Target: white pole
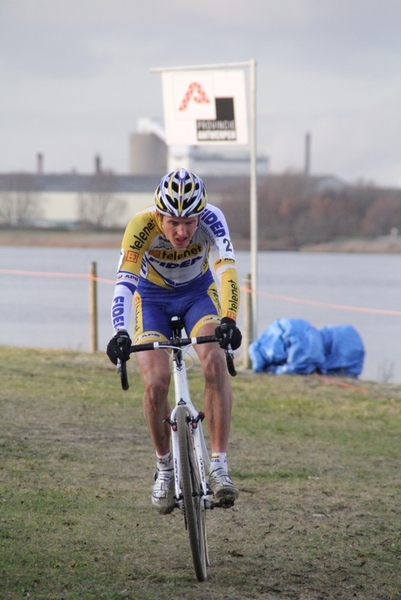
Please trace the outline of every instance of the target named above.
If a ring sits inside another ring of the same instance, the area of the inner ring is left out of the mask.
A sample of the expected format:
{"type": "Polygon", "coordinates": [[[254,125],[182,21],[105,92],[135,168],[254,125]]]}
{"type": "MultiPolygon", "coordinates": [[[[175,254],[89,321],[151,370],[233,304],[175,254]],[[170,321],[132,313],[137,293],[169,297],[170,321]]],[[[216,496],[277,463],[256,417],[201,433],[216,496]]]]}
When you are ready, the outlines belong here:
{"type": "Polygon", "coordinates": [[[97,263],[93,261],[90,265],[90,274],[89,278],[90,294],[90,340],[91,352],[97,352],[98,348],[98,328],[97,285],[97,263]]]}
{"type": "Polygon", "coordinates": [[[256,59],[250,60],[250,112],[251,120],[250,143],[250,155],[251,159],[250,172],[250,228],[251,270],[252,292],[252,310],[253,340],[257,339],[257,311],[258,253],[258,214],[257,191],[257,149],[256,126],[256,59]]]}

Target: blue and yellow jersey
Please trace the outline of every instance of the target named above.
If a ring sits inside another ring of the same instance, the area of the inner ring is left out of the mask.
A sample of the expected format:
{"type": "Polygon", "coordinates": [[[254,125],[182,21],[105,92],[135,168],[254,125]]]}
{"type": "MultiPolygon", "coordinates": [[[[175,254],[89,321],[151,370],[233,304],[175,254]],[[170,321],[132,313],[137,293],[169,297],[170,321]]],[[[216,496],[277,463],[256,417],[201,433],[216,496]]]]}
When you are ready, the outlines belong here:
{"type": "MultiPolygon", "coordinates": [[[[123,237],[114,298],[121,298],[119,313],[114,313],[112,318],[114,328],[128,328],[127,319],[131,312],[128,306],[141,278],[159,287],[163,290],[184,288],[208,273],[211,265],[220,283],[220,296],[222,315],[236,320],[239,308],[239,288],[233,247],[224,215],[220,209],[209,204],[200,218],[199,225],[189,245],[184,249],[175,249],[164,235],[160,216],[153,207],[143,210],[132,218],[128,224],[123,237]]],[[[114,309],[118,306],[113,303],[114,309]]]]}

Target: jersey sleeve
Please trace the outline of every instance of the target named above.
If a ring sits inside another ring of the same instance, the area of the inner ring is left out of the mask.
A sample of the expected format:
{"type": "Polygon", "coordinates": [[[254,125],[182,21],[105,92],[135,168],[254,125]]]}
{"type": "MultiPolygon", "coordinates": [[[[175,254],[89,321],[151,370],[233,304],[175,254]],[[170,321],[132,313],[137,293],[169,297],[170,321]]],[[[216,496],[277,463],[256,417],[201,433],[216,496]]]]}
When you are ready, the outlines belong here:
{"type": "Polygon", "coordinates": [[[209,228],[209,238],[211,242],[211,258],[213,262],[213,266],[220,283],[220,295],[223,317],[228,317],[236,321],[238,315],[240,303],[240,290],[238,282],[238,276],[235,261],[235,255],[226,220],[221,210],[216,207],[210,207],[210,212],[205,214],[204,221],[209,228]]]}
{"type": "Polygon", "coordinates": [[[128,287],[123,284],[116,283],[112,302],[111,313],[112,326],[116,333],[119,329],[124,329],[129,332],[131,322],[132,306],[133,292],[128,287]]]}
{"type": "Polygon", "coordinates": [[[123,237],[117,272],[117,279],[114,291],[111,310],[111,318],[114,331],[121,329],[130,330],[131,320],[133,297],[138,283],[143,255],[147,248],[147,241],[154,228],[154,223],[150,211],[143,211],[133,217],[128,224],[123,237]]]}
{"type": "Polygon", "coordinates": [[[221,293],[222,317],[228,317],[236,321],[238,316],[240,299],[240,291],[238,281],[237,271],[235,267],[230,267],[222,272],[220,279],[221,285],[221,293]]]}

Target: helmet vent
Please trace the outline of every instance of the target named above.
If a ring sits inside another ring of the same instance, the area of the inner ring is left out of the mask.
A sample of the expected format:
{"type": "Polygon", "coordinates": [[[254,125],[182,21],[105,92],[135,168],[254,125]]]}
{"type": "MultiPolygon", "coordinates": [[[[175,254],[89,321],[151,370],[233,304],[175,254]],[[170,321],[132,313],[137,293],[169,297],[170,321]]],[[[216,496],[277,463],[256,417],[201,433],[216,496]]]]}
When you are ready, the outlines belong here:
{"type": "Polygon", "coordinates": [[[182,169],[168,173],[162,178],[156,191],[155,198],[156,207],[163,214],[178,217],[188,217],[201,214],[205,208],[207,203],[207,196],[203,181],[195,174],[182,169]]]}

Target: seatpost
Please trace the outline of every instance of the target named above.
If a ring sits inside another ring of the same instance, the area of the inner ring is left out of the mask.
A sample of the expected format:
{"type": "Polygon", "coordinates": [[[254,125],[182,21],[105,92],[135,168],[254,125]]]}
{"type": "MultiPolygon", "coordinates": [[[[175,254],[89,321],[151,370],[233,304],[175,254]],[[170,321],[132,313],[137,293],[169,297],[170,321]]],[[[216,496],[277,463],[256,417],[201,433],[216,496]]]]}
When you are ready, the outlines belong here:
{"type": "MultiPolygon", "coordinates": [[[[172,330],[173,339],[181,339],[181,332],[183,328],[183,323],[182,319],[178,316],[173,316],[170,321],[172,330]]],[[[177,348],[173,350],[173,354],[175,358],[175,363],[178,368],[181,368],[182,360],[182,350],[177,348]]]]}
{"type": "Polygon", "coordinates": [[[183,328],[183,322],[180,316],[173,316],[170,321],[173,335],[174,338],[178,338],[181,337],[181,332],[183,328]]]}

